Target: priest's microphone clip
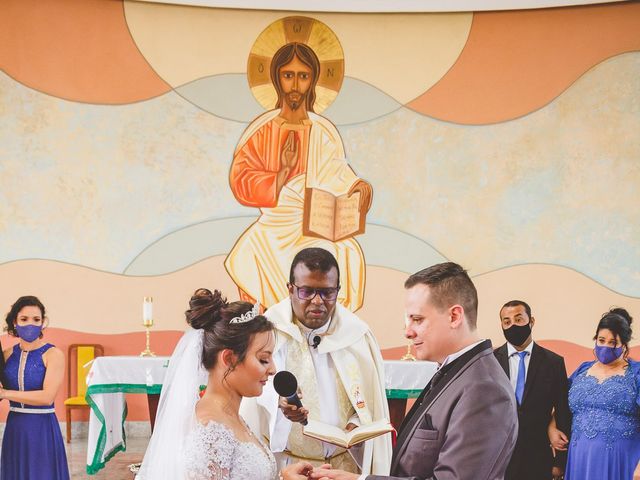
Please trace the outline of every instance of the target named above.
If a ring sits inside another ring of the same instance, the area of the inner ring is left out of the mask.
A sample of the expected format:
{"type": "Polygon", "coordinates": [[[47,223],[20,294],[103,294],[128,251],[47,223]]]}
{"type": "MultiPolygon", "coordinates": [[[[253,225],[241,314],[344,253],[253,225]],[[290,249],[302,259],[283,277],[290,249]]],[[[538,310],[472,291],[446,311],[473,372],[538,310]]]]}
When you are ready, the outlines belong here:
{"type": "Polygon", "coordinates": [[[313,342],[311,346],[313,347],[311,348],[317,349],[317,348],[321,342],[322,338],[320,335],[315,335],[313,338],[312,342],[313,342]]]}

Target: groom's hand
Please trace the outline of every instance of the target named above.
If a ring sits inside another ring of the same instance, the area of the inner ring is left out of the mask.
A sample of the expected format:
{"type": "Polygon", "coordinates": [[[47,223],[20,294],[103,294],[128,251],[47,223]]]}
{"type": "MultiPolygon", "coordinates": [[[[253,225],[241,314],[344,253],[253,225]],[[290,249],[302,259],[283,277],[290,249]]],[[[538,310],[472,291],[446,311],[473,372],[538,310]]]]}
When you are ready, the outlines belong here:
{"type": "Polygon", "coordinates": [[[311,464],[307,462],[299,462],[283,468],[280,473],[280,480],[307,480],[313,468],[311,464]]]}
{"type": "MultiPolygon", "coordinates": [[[[294,405],[290,405],[287,401],[285,397],[279,397],[279,407],[282,411],[285,417],[289,420],[293,422],[302,422],[307,420],[309,411],[305,407],[299,408],[294,405]]],[[[302,393],[298,389],[298,397],[302,400],[302,393]]]]}
{"type": "Polygon", "coordinates": [[[347,472],[341,470],[331,469],[329,465],[324,465],[319,468],[315,468],[311,473],[309,477],[310,479],[321,480],[359,480],[360,475],[347,472]]]}

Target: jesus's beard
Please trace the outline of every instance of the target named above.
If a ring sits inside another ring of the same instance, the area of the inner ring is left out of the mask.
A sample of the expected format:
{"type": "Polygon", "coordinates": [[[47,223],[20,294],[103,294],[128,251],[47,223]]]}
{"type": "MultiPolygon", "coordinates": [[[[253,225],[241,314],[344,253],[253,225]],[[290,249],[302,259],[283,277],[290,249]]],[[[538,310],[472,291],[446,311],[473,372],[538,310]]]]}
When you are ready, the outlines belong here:
{"type": "Polygon", "coordinates": [[[306,99],[306,94],[302,94],[296,91],[293,91],[285,94],[285,101],[291,110],[296,111],[303,103],[306,99]]]}

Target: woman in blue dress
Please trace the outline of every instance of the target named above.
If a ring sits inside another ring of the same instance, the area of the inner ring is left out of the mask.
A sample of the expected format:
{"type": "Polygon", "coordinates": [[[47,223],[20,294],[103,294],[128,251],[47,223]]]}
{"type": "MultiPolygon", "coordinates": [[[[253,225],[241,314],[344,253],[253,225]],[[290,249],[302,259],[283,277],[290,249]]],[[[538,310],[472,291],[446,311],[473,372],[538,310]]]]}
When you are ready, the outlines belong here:
{"type": "MultiPolygon", "coordinates": [[[[615,308],[605,313],[599,322],[594,340],[596,361],[582,363],[569,379],[569,405],[573,415],[571,434],[565,480],[640,480],[640,363],[628,358],[632,318],[625,309],[615,308]]],[[[550,428],[550,437],[554,448],[566,449],[566,442],[560,441],[559,437],[566,439],[563,433],[550,428]]]]}
{"type": "Polygon", "coordinates": [[[64,370],[64,354],[54,346],[42,340],[45,315],[45,306],[34,296],[25,296],[19,298],[12,306],[6,318],[8,333],[21,339],[19,343],[3,352],[6,363],[4,372],[5,384],[0,390],[0,398],[10,400],[10,410],[7,420],[2,445],[0,464],[0,480],[69,480],[69,474],[64,445],[53,402],[63,380],[64,370]]]}

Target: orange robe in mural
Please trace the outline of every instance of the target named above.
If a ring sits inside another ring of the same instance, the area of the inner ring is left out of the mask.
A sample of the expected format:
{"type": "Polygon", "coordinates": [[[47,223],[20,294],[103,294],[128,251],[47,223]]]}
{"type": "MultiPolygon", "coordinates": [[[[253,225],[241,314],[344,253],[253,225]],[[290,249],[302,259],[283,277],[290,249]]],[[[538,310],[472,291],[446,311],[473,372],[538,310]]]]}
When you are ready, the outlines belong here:
{"type": "Polygon", "coordinates": [[[227,271],[242,292],[268,308],[287,297],[290,265],[296,253],[305,248],[318,247],[328,250],[336,257],[340,270],[340,290],[338,300],[347,308],[353,311],[361,307],[363,301],[365,278],[365,263],[361,248],[354,238],[335,241],[302,235],[305,188],[318,188],[336,195],[345,194],[359,179],[346,162],[341,137],[333,124],[321,116],[310,113],[308,120],[301,124],[290,124],[278,116],[279,110],[272,110],[255,119],[244,132],[236,149],[230,173],[230,185],[234,195],[241,204],[260,209],[261,214],[258,220],[243,233],[234,246],[225,261],[227,271]],[[291,130],[296,136],[298,158],[279,193],[276,192],[276,179],[280,166],[281,151],[291,130]]]}
{"type": "Polygon", "coordinates": [[[298,175],[306,173],[307,157],[311,122],[307,121],[302,125],[296,125],[286,124],[281,117],[277,117],[262,127],[242,146],[235,153],[230,175],[230,186],[237,200],[243,205],[253,207],[275,207],[277,203],[276,184],[276,177],[281,165],[280,156],[289,132],[293,131],[298,145],[298,158],[294,167],[290,172],[284,184],[298,175]]]}

